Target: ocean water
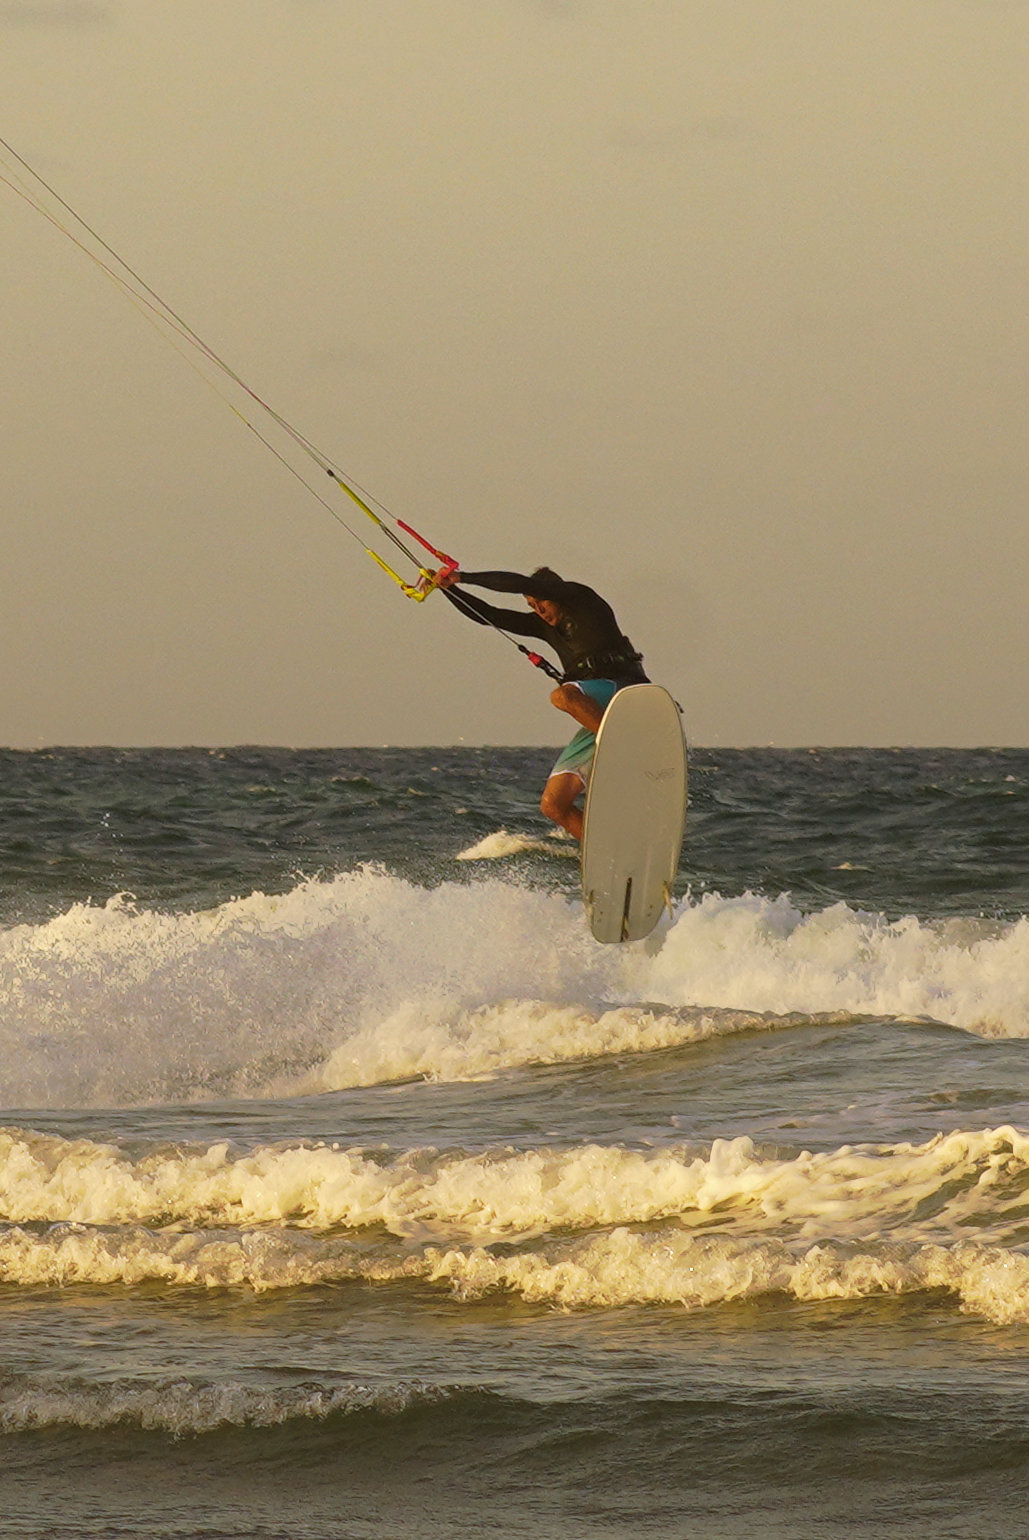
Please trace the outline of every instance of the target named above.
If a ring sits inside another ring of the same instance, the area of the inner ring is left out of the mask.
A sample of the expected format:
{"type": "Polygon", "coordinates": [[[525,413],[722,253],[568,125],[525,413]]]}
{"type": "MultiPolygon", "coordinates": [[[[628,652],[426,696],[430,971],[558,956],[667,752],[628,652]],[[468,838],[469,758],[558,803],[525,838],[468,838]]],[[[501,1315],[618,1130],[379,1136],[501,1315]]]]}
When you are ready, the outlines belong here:
{"type": "Polygon", "coordinates": [[[1029,751],[693,751],[689,823],[673,913],[647,943],[603,948],[589,938],[578,897],[576,847],[548,832],[535,808],[551,749],[117,751],[74,749],[0,755],[0,1535],[9,1536],[436,1540],[440,1537],[975,1537],[1029,1534],[1029,751]]]}

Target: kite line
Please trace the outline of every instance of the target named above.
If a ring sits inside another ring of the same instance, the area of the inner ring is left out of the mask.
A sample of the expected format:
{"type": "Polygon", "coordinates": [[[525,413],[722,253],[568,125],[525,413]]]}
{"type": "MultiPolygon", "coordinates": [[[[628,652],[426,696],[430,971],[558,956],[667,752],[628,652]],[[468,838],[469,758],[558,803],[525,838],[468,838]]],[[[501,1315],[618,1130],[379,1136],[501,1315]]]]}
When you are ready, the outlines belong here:
{"type": "MultiPolygon", "coordinates": [[[[459,571],[459,563],[386,509],[263,397],[161,297],[119,253],[0,135],[0,180],[70,241],[101,270],[173,347],[251,432],[306,489],[410,600],[421,603],[450,575],[459,571]],[[241,408],[200,368],[192,353],[197,353],[232,384],[294,443],[372,522],[380,533],[416,570],[410,579],[398,572],[321,493],[257,425],[248,411],[241,408]],[[407,537],[435,558],[439,567],[428,568],[403,536],[407,537]]],[[[535,665],[557,679],[561,676],[547,661],[525,647],[491,619],[487,622],[535,665]]],[[[467,609],[458,591],[447,594],[459,608],[467,609]]]]}

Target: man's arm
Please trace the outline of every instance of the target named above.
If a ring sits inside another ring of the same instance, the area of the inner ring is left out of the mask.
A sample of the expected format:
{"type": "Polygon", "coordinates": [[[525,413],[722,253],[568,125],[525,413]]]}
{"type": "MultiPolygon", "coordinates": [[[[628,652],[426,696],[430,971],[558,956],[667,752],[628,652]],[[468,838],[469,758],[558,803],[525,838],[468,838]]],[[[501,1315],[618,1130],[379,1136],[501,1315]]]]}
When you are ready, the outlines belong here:
{"type": "Polygon", "coordinates": [[[534,637],[541,640],[547,640],[548,632],[543,621],[532,611],[517,611],[496,607],[475,596],[460,590],[456,585],[465,576],[461,573],[453,584],[439,585],[446,598],[463,614],[477,623],[484,625],[493,625],[513,634],[534,637]]]}
{"type": "Polygon", "coordinates": [[[507,571],[488,571],[472,573],[461,571],[458,575],[458,580],[496,591],[559,601],[566,596],[571,586],[555,574],[524,575],[507,571]]]}

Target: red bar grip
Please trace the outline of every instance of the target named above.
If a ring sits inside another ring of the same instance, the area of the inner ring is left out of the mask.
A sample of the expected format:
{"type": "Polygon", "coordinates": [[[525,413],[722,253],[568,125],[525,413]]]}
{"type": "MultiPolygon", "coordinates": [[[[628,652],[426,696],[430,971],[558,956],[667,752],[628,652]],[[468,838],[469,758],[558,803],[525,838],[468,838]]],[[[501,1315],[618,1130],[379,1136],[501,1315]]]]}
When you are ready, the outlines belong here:
{"type": "Polygon", "coordinates": [[[447,555],[433,546],[413,528],[399,517],[396,521],[399,527],[407,533],[433,555],[443,562],[449,571],[456,571],[460,564],[453,558],[447,555]]]}

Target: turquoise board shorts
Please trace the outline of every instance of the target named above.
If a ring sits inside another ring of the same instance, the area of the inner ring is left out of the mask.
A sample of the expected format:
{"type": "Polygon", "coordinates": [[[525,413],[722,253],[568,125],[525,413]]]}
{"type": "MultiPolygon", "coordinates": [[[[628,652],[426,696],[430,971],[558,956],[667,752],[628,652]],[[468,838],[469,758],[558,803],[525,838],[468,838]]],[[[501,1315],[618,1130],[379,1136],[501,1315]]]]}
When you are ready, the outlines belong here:
{"type": "MultiPolygon", "coordinates": [[[[562,751],[551,770],[549,775],[575,774],[586,785],[595,750],[596,734],[581,726],[572,739],[562,751]]],[[[593,679],[576,682],[576,686],[592,699],[606,707],[620,687],[615,681],[607,679],[593,679]]]]}

